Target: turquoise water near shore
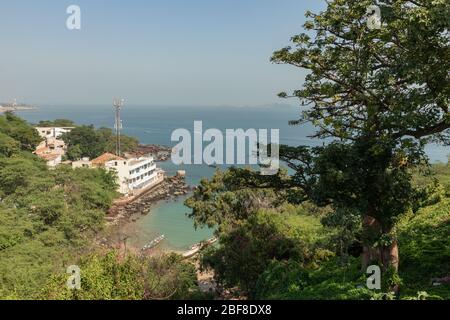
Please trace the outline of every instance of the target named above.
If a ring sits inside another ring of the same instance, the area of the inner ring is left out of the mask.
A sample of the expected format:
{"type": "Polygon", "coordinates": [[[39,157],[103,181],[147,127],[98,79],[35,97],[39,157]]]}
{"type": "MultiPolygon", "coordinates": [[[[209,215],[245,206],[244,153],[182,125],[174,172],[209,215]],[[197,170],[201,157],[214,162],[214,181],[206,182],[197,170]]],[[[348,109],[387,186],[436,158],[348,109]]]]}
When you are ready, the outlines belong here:
{"type": "MultiPolygon", "coordinates": [[[[288,121],[297,118],[300,113],[299,108],[283,106],[273,107],[176,107],[154,106],[125,106],[122,112],[123,130],[125,134],[137,137],[143,144],[160,144],[173,146],[177,143],[170,140],[172,131],[179,128],[186,128],[193,133],[193,123],[197,120],[203,121],[203,129],[216,128],[221,130],[242,128],[269,129],[273,128],[280,129],[280,140],[281,144],[298,145],[322,145],[322,141],[308,138],[315,130],[310,126],[289,126],[288,121]]],[[[129,241],[137,246],[141,246],[162,234],[167,237],[161,244],[161,247],[173,250],[186,250],[193,244],[212,237],[212,230],[204,229],[194,230],[193,221],[186,216],[190,209],[183,205],[184,198],[177,198],[176,200],[160,202],[151,209],[151,214],[143,216],[135,222],[136,228],[129,241]]],[[[92,124],[98,127],[107,127],[112,128],[114,123],[114,115],[112,106],[41,106],[36,110],[28,110],[18,111],[17,114],[33,124],[41,120],[70,119],[79,124],[92,124]]],[[[191,185],[197,185],[202,177],[211,177],[216,170],[206,165],[192,165],[176,166],[169,161],[164,163],[158,163],[169,175],[174,174],[178,170],[187,170],[187,183],[191,185]]],[[[425,148],[432,162],[446,162],[450,151],[450,147],[431,145],[425,148]]]]}
{"type": "Polygon", "coordinates": [[[177,251],[187,251],[192,244],[211,238],[213,233],[212,229],[204,228],[194,230],[191,219],[185,215],[190,211],[182,204],[185,198],[181,198],[176,201],[160,202],[152,208],[150,213],[137,221],[135,226],[134,231],[129,240],[129,243],[136,247],[142,247],[147,243],[161,234],[165,234],[165,239],[161,244],[159,248],[177,251]]]}
{"type": "MultiPolygon", "coordinates": [[[[213,230],[206,228],[194,228],[192,219],[187,216],[191,210],[182,204],[187,197],[183,196],[173,200],[161,201],[150,209],[150,214],[144,216],[135,222],[135,228],[129,240],[132,245],[136,247],[142,247],[151,240],[161,235],[165,235],[165,240],[161,242],[159,248],[176,251],[186,251],[194,244],[213,237],[213,230]]],[[[192,186],[198,185],[202,177],[211,177],[214,173],[215,169],[204,165],[195,165],[179,167],[169,161],[156,164],[165,170],[168,175],[175,175],[177,170],[183,169],[187,171],[186,183],[192,186]]]]}

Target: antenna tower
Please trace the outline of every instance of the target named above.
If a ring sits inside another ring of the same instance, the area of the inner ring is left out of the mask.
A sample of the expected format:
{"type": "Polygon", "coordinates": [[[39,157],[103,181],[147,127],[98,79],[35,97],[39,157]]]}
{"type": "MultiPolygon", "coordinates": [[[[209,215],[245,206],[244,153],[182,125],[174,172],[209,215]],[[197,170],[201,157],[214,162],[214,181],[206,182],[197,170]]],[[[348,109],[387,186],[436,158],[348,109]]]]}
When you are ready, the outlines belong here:
{"type": "Polygon", "coordinates": [[[113,101],[113,105],[115,109],[115,126],[114,126],[116,134],[116,155],[119,156],[121,155],[121,144],[120,137],[122,126],[122,121],[120,117],[120,112],[123,107],[124,103],[124,99],[116,99],[116,97],[113,101]]]}

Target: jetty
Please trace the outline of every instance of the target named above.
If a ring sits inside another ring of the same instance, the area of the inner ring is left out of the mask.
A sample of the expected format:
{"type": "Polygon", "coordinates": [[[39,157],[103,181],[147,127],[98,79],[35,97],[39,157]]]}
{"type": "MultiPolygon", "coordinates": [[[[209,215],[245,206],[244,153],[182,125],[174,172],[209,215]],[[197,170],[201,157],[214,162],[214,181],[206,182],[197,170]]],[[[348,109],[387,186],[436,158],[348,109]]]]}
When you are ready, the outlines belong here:
{"type": "Polygon", "coordinates": [[[218,237],[214,237],[206,241],[198,243],[193,245],[189,250],[182,254],[183,257],[187,259],[192,257],[199,253],[202,250],[218,241],[218,237]]]}

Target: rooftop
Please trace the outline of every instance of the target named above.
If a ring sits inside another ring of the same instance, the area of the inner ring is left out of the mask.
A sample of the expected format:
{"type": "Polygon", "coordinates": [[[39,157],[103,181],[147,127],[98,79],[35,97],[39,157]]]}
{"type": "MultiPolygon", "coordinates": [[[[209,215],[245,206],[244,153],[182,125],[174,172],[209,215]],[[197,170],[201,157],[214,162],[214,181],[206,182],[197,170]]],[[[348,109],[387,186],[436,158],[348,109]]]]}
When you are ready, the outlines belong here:
{"type": "Polygon", "coordinates": [[[39,156],[39,157],[47,161],[51,161],[56,159],[60,157],[60,155],[54,154],[42,154],[40,155],[39,156]]]}
{"type": "Polygon", "coordinates": [[[133,159],[128,163],[132,166],[136,165],[145,161],[151,160],[151,158],[149,157],[144,157],[146,158],[141,158],[133,159]]]}
{"type": "Polygon", "coordinates": [[[53,127],[41,127],[37,126],[37,127],[34,128],[37,129],[75,129],[75,127],[57,127],[59,126],[53,127]]]}
{"type": "Polygon", "coordinates": [[[92,160],[92,164],[95,165],[104,165],[106,162],[114,160],[126,160],[123,158],[118,156],[111,153],[105,153],[100,156],[92,160]]]}

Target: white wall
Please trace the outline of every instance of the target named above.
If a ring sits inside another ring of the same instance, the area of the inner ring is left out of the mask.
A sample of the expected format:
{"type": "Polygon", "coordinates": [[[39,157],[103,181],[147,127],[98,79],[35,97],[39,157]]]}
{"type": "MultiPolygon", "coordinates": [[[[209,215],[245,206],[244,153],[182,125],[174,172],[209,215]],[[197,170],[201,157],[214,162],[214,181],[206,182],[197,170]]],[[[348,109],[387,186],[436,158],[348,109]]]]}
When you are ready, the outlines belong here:
{"type": "Polygon", "coordinates": [[[119,190],[118,191],[124,194],[130,193],[133,189],[139,189],[147,187],[157,180],[156,164],[154,164],[152,157],[144,157],[140,158],[135,158],[124,160],[113,160],[106,163],[105,166],[108,170],[115,170],[118,177],[119,190]]]}

